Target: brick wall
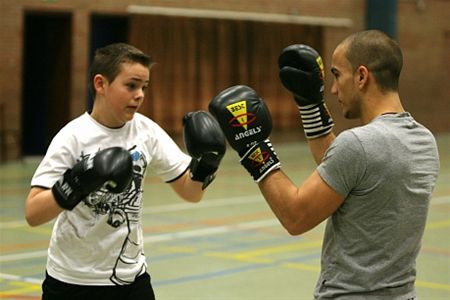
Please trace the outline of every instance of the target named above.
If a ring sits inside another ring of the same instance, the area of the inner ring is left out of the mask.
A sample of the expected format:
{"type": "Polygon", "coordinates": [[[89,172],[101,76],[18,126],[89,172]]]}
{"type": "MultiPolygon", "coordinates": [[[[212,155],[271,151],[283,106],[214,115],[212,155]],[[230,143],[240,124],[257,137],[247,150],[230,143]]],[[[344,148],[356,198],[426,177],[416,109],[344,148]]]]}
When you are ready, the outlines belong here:
{"type": "Polygon", "coordinates": [[[450,90],[449,86],[450,80],[450,46],[448,42],[450,29],[450,1],[442,0],[438,1],[424,1],[425,7],[418,6],[414,1],[399,1],[398,29],[399,42],[404,51],[404,64],[400,85],[401,96],[406,109],[414,113],[416,118],[431,129],[438,132],[443,131],[450,131],[450,90]]]}
{"type": "MultiPolygon", "coordinates": [[[[125,14],[127,4],[195,8],[288,14],[295,14],[306,16],[349,18],[352,22],[352,27],[325,27],[323,44],[324,48],[322,55],[328,70],[332,51],[337,43],[350,33],[364,28],[365,5],[363,0],[251,0],[247,1],[237,0],[212,1],[208,0],[193,0],[189,1],[179,0],[100,0],[96,1],[86,0],[1,0],[0,5],[0,88],[0,111],[5,112],[1,116],[0,129],[3,134],[0,141],[3,145],[0,154],[3,159],[12,159],[20,157],[20,140],[27,137],[21,137],[21,114],[22,84],[22,68],[24,11],[71,12],[73,21],[72,30],[72,59],[69,107],[72,118],[85,111],[86,85],[86,74],[88,66],[89,36],[89,17],[93,13],[125,14]]],[[[449,131],[449,92],[448,85],[450,74],[449,68],[450,48],[450,0],[424,0],[425,7],[418,5],[419,1],[398,0],[398,39],[404,51],[405,60],[404,69],[401,79],[401,94],[405,105],[418,119],[435,132],[449,131]]],[[[354,125],[350,122],[341,118],[337,104],[329,94],[330,81],[327,85],[327,98],[336,120],[338,131],[354,125]]],[[[327,71],[328,79],[332,75],[327,71]]]]}

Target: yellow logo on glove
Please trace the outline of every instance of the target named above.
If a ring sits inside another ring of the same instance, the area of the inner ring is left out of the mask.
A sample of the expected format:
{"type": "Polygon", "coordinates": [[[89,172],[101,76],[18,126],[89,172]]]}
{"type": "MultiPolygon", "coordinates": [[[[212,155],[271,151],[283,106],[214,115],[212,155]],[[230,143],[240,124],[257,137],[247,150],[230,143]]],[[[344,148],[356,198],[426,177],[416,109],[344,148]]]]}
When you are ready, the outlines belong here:
{"type": "Polygon", "coordinates": [[[247,125],[254,121],[255,117],[253,114],[248,114],[247,111],[246,101],[244,100],[229,105],[227,106],[226,107],[230,113],[235,117],[228,121],[233,127],[237,127],[242,126],[246,131],[247,129],[247,125]],[[248,116],[251,116],[250,121],[248,117],[248,116]]]}
{"type": "Polygon", "coordinates": [[[260,147],[258,147],[250,154],[249,158],[254,161],[260,164],[264,163],[263,162],[262,152],[260,147]]]}
{"type": "Polygon", "coordinates": [[[316,61],[319,67],[321,75],[321,79],[323,80],[325,78],[324,65],[320,55],[316,59],[316,61]]]}
{"type": "Polygon", "coordinates": [[[251,160],[252,160],[254,165],[260,165],[258,166],[264,165],[269,157],[269,153],[265,152],[262,151],[260,147],[258,147],[247,157],[251,160]]]}

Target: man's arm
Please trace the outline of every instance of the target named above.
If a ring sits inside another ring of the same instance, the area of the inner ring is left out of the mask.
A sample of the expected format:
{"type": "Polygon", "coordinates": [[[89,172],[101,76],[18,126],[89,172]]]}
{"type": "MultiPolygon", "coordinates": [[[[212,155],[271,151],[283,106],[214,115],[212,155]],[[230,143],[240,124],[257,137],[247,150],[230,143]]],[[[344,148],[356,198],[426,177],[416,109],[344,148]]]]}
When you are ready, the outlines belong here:
{"type": "Polygon", "coordinates": [[[307,139],[310,150],[317,165],[319,165],[325,153],[335,139],[336,138],[333,132],[330,132],[329,134],[313,139],[307,139]]]}
{"type": "Polygon", "coordinates": [[[317,164],[321,162],[324,154],[335,138],[335,135],[331,132],[334,125],[333,120],[325,104],[324,97],[324,66],[321,58],[317,51],[309,46],[300,44],[295,44],[289,46],[282,50],[278,60],[279,74],[280,79],[285,88],[292,92],[295,101],[299,109],[304,131],[312,154],[317,164]]]}
{"type": "Polygon", "coordinates": [[[274,213],[286,230],[292,235],[298,235],[310,230],[319,224],[335,212],[345,199],[324,182],[317,171],[313,172],[300,187],[297,187],[284,173],[281,169],[272,172],[258,184],[259,187],[264,197],[274,213]]]}
{"type": "MultiPolygon", "coordinates": [[[[230,145],[239,153],[241,164],[245,167],[259,187],[264,197],[275,214],[285,228],[293,235],[300,234],[313,228],[333,213],[343,203],[343,198],[326,184],[316,171],[298,188],[281,170],[281,165],[269,137],[271,130],[271,120],[269,111],[262,100],[253,89],[246,86],[233,86],[219,93],[210,103],[209,107],[211,112],[218,120],[230,145]],[[248,123],[248,119],[239,119],[234,116],[251,116],[254,120],[248,123]]],[[[317,148],[317,155],[321,156],[334,135],[329,134],[320,136],[317,141],[312,141],[317,148]]]]}

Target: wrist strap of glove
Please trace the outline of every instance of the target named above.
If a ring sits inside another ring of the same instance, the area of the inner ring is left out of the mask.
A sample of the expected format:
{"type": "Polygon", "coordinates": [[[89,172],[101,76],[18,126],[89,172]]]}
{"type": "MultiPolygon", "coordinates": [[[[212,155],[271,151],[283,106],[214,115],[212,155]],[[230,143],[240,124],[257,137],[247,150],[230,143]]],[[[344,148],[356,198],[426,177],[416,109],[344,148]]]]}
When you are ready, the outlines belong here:
{"type": "Polygon", "coordinates": [[[321,102],[317,104],[306,105],[298,107],[300,112],[301,117],[306,138],[310,139],[314,139],[325,135],[331,132],[334,125],[333,120],[324,102],[321,102]]]}
{"type": "Polygon", "coordinates": [[[52,192],[58,205],[63,208],[67,210],[72,210],[80,201],[88,195],[82,194],[81,187],[77,183],[72,180],[71,175],[72,170],[68,169],[64,174],[62,178],[55,183],[52,188],[52,192]]]}
{"type": "Polygon", "coordinates": [[[280,168],[281,164],[273,147],[269,139],[259,142],[248,150],[241,158],[240,162],[247,170],[253,178],[255,182],[259,182],[272,171],[280,168]]]}
{"type": "Polygon", "coordinates": [[[214,166],[209,165],[204,159],[200,158],[201,159],[192,158],[192,159],[189,166],[190,170],[190,176],[192,180],[201,182],[203,183],[202,188],[203,191],[215,178],[216,177],[215,172],[216,172],[218,168],[214,166]]]}

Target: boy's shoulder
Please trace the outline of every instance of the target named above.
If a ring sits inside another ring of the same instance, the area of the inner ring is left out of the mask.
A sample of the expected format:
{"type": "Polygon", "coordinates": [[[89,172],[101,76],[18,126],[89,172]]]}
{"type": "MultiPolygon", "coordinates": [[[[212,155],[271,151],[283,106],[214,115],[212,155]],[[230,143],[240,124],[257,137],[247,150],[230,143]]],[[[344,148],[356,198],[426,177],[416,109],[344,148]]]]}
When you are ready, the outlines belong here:
{"type": "Polygon", "coordinates": [[[136,112],[133,119],[141,122],[146,122],[155,123],[151,118],[147,116],[142,114],[142,113],[137,112],[137,114],[136,112]]]}
{"type": "Polygon", "coordinates": [[[70,131],[75,131],[84,130],[83,128],[89,124],[90,120],[89,114],[86,111],[85,113],[71,120],[64,125],[61,129],[61,131],[65,132],[70,131]]]}
{"type": "Polygon", "coordinates": [[[152,128],[156,127],[160,127],[158,124],[149,117],[140,113],[135,113],[135,114],[132,121],[134,123],[138,126],[140,127],[143,126],[152,128]]]}

